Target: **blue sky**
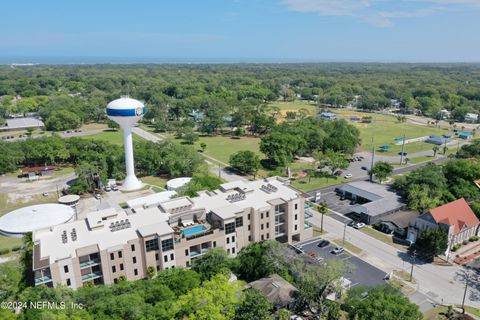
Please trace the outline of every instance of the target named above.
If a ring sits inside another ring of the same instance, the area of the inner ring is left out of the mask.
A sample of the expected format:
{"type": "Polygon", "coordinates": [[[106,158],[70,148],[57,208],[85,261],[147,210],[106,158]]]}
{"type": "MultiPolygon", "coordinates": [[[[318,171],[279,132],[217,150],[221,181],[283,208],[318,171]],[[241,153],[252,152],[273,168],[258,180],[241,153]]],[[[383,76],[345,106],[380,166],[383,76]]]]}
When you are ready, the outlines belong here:
{"type": "Polygon", "coordinates": [[[152,0],[56,0],[6,0],[1,2],[2,16],[0,23],[0,57],[118,57],[133,58],[138,57],[172,59],[204,59],[259,60],[266,59],[305,61],[407,61],[416,62],[429,61],[480,62],[480,0],[191,0],[156,1],[152,0]]]}

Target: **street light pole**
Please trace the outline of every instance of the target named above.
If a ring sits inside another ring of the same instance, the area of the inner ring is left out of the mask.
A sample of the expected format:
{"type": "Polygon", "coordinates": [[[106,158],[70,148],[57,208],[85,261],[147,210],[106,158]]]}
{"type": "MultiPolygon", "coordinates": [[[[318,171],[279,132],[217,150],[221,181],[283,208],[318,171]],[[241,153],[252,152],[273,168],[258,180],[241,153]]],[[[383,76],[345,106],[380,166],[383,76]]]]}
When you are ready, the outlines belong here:
{"type": "Polygon", "coordinates": [[[322,212],[321,215],[321,234],[323,234],[323,226],[324,216],[324,212],[322,212]]]}
{"type": "Polygon", "coordinates": [[[345,240],[346,234],[347,222],[345,222],[344,225],[344,230],[343,234],[342,247],[345,247],[345,240]]]}
{"type": "Polygon", "coordinates": [[[466,277],[464,293],[462,303],[462,314],[465,314],[465,306],[464,308],[465,303],[466,295],[468,287],[469,277],[470,275],[468,271],[468,267],[466,272],[467,274],[467,276],[466,277]]]}

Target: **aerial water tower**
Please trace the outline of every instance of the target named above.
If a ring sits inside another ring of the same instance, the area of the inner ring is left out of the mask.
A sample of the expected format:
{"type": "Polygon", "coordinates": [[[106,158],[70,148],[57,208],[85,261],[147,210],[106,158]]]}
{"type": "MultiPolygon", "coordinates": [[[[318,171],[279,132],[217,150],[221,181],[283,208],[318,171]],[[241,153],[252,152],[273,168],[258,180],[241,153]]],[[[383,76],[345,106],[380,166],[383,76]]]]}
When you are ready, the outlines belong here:
{"type": "Polygon", "coordinates": [[[146,108],[142,102],[128,97],[122,97],[109,103],[108,104],[106,110],[107,116],[112,120],[120,125],[124,132],[124,145],[125,153],[126,177],[122,186],[122,189],[128,191],[140,189],[143,186],[140,180],[135,176],[132,137],[132,127],[142,118],[146,111],[146,108]]]}

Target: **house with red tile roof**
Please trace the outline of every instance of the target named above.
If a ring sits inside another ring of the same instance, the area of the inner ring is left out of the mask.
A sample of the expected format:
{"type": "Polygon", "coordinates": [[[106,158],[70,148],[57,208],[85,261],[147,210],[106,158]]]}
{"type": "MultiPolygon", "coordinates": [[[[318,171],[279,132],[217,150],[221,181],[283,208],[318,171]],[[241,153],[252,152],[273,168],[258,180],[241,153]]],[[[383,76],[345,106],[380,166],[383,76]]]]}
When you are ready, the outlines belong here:
{"type": "Polygon", "coordinates": [[[421,215],[410,222],[407,234],[407,240],[414,243],[424,229],[442,227],[448,229],[448,237],[450,245],[458,244],[477,235],[478,229],[480,222],[464,198],[462,198],[433,209],[428,212],[421,215]]]}

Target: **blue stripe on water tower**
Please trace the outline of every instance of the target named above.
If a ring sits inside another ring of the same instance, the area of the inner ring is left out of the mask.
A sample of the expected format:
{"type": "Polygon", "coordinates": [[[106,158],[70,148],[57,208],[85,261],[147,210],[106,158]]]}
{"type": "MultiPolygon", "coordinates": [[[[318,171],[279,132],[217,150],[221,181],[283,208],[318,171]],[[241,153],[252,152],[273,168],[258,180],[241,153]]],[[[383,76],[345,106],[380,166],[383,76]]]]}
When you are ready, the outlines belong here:
{"type": "Polygon", "coordinates": [[[108,116],[121,117],[129,117],[140,116],[146,113],[146,107],[144,106],[143,108],[131,109],[112,109],[106,108],[106,112],[108,116]]]}

